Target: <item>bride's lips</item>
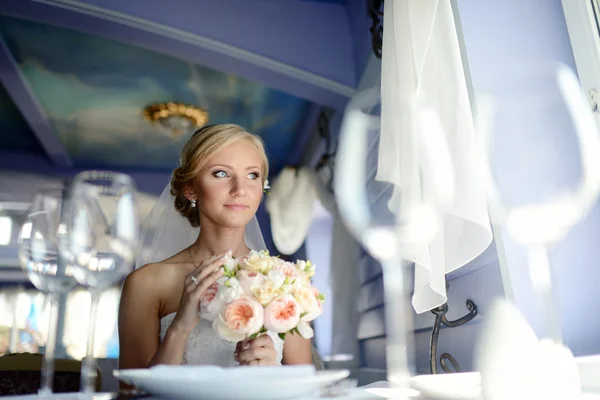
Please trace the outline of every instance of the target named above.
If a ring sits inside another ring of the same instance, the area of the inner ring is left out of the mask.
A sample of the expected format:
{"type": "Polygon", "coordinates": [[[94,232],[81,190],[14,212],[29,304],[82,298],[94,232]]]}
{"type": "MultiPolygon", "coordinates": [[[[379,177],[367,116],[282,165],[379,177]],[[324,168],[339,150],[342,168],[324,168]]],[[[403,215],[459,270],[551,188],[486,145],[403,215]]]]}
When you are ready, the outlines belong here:
{"type": "Polygon", "coordinates": [[[248,209],[248,206],[244,204],[240,204],[234,203],[232,204],[225,204],[225,207],[235,211],[242,211],[248,209]]]}

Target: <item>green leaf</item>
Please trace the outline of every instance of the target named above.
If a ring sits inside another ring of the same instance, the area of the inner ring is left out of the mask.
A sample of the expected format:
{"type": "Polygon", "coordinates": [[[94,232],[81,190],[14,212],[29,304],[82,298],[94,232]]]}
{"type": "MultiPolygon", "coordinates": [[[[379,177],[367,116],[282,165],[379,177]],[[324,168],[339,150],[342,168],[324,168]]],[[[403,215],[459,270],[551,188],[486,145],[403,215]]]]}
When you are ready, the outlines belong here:
{"type": "Polygon", "coordinates": [[[302,314],[301,312],[300,318],[301,318],[308,314],[307,312],[303,312],[302,314]]]}
{"type": "Polygon", "coordinates": [[[247,337],[250,339],[254,339],[258,337],[259,332],[253,334],[247,337]]]}
{"type": "Polygon", "coordinates": [[[285,340],[286,333],[279,333],[278,335],[281,340],[285,340]]]}

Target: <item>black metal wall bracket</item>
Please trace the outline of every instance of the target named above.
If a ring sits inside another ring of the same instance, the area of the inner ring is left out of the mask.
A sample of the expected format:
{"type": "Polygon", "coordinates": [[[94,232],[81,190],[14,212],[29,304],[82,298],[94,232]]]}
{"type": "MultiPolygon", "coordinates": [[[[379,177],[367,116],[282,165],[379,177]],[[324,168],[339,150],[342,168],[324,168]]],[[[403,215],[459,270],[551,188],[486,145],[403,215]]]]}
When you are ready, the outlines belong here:
{"type": "Polygon", "coordinates": [[[368,0],[368,10],[369,16],[372,21],[370,29],[371,34],[373,51],[376,57],[380,59],[382,58],[383,24],[383,14],[384,0],[368,0]]]}
{"type": "MultiPolygon", "coordinates": [[[[469,313],[458,319],[450,322],[445,315],[448,311],[448,304],[444,303],[443,305],[430,311],[436,316],[431,336],[430,343],[430,352],[429,357],[431,374],[437,374],[437,347],[441,325],[452,328],[464,325],[476,317],[478,313],[477,305],[471,300],[467,298],[466,302],[466,306],[469,311],[469,313]]],[[[440,357],[440,363],[442,368],[446,373],[461,372],[461,369],[459,364],[453,356],[447,353],[443,353],[440,357]],[[454,371],[449,368],[448,361],[452,364],[454,371]]]]}

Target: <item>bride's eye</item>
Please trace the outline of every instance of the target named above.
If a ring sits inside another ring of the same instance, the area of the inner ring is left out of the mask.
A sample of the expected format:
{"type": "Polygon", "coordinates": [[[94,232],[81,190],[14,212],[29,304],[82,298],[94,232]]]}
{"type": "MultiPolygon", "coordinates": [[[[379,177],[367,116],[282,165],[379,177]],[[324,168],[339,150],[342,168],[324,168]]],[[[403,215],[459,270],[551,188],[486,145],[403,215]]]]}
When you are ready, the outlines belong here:
{"type": "Polygon", "coordinates": [[[218,170],[218,171],[213,172],[213,176],[217,177],[218,178],[224,178],[228,177],[228,173],[226,171],[222,170],[218,170]]]}
{"type": "Polygon", "coordinates": [[[255,180],[259,178],[260,176],[260,174],[256,172],[252,172],[248,174],[248,177],[253,180],[255,180]]]}

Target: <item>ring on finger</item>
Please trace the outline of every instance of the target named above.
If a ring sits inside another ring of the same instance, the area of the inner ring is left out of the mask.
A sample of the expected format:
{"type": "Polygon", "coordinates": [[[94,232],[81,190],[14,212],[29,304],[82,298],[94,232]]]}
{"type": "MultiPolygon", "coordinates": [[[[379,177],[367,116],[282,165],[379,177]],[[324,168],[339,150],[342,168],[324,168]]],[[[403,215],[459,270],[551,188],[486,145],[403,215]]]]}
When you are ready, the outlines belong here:
{"type": "Polygon", "coordinates": [[[193,277],[192,275],[191,280],[194,284],[198,285],[198,283],[199,283],[197,278],[194,276],[193,277]]]}

